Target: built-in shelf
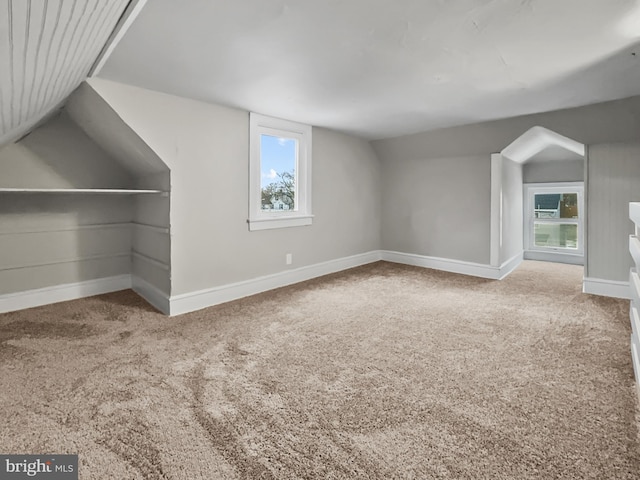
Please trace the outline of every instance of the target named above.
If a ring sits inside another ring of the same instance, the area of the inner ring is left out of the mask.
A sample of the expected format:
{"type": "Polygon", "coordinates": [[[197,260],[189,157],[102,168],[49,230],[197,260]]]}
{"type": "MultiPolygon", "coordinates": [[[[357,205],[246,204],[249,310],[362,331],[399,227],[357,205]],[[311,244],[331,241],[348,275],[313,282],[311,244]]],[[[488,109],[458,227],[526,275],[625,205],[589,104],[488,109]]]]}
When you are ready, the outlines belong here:
{"type": "Polygon", "coordinates": [[[634,268],[630,268],[629,281],[631,292],[630,299],[633,301],[636,308],[640,307],[640,278],[637,272],[634,268]]]}
{"type": "Polygon", "coordinates": [[[631,303],[630,312],[630,319],[632,327],[632,333],[633,339],[636,343],[640,344],[640,316],[636,307],[631,303]]]}
{"type": "Polygon", "coordinates": [[[629,251],[633,259],[635,268],[630,269],[629,277],[630,297],[631,301],[630,310],[630,318],[632,330],[630,345],[631,343],[632,362],[636,383],[636,390],[640,397],[640,319],[639,315],[640,309],[640,277],[638,274],[640,267],[640,202],[631,202],[629,205],[629,217],[634,223],[636,235],[629,236],[629,251]]]}
{"type": "Polygon", "coordinates": [[[169,193],[161,190],[133,189],[113,189],[91,188],[88,189],[78,188],[58,189],[54,188],[0,188],[0,193],[38,193],[89,194],[100,194],[123,195],[150,194],[157,194],[167,196],[169,193]]]}
{"type": "Polygon", "coordinates": [[[39,234],[45,233],[47,234],[63,232],[94,230],[125,229],[133,227],[147,230],[163,234],[170,234],[170,228],[168,227],[145,224],[137,222],[122,222],[118,223],[104,223],[77,225],[69,225],[45,227],[27,227],[23,229],[17,228],[6,229],[0,228],[0,236],[20,235],[39,234]]]}
{"type": "Polygon", "coordinates": [[[137,228],[144,229],[151,231],[152,231],[159,233],[168,234],[171,232],[170,231],[169,227],[164,227],[153,225],[136,222],[131,222],[131,225],[137,228]]]}
{"type": "Polygon", "coordinates": [[[133,250],[131,252],[131,256],[138,259],[167,271],[170,270],[170,266],[167,264],[159,260],[149,256],[133,250]]]}
{"type": "Polygon", "coordinates": [[[636,270],[640,270],[640,238],[634,235],[629,235],[629,250],[635,264],[636,270]]]}
{"type": "Polygon", "coordinates": [[[629,207],[629,218],[637,225],[635,226],[640,226],[640,202],[630,202],[629,207]]]}

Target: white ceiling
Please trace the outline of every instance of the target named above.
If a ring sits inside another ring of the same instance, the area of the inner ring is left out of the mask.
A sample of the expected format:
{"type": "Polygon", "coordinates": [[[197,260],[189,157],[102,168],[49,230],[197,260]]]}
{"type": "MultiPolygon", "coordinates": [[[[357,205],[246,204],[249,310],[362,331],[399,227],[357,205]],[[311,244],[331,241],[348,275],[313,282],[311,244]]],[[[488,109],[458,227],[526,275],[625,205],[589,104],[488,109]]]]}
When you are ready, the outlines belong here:
{"type": "Polygon", "coordinates": [[[0,145],[16,139],[26,133],[36,124],[59,107],[73,90],[84,80],[109,38],[130,0],[0,0],[0,145]]]}
{"type": "Polygon", "coordinates": [[[154,0],[147,3],[106,62],[100,77],[195,99],[219,103],[282,118],[333,128],[370,138],[383,138],[449,126],[588,104],[640,94],[640,0],[184,0],[154,0]]]}

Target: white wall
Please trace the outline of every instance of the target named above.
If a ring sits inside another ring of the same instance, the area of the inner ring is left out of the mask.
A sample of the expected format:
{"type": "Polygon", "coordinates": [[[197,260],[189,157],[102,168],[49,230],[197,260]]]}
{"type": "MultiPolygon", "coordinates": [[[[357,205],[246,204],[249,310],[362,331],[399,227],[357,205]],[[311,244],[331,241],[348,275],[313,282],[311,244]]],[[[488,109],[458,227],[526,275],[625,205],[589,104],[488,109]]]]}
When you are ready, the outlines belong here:
{"type": "Polygon", "coordinates": [[[523,166],[506,158],[502,158],[502,245],[500,251],[500,265],[518,255],[522,255],[523,249],[523,166]]]}
{"type": "Polygon", "coordinates": [[[171,295],[178,295],[225,285],[287,270],[380,249],[381,198],[380,165],[369,142],[320,128],[313,128],[313,226],[249,232],[246,221],[248,215],[249,117],[248,112],[195,101],[94,78],[88,82],[171,169],[171,295]],[[285,265],[286,253],[293,254],[293,265],[285,265]]]}

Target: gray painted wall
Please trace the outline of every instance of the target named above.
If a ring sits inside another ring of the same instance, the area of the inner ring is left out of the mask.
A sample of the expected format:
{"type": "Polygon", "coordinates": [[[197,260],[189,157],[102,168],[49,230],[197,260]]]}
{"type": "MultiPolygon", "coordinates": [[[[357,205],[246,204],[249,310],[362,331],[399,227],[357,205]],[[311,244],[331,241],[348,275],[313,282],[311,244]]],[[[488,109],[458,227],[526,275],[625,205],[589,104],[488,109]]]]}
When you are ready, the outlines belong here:
{"type": "MultiPolygon", "coordinates": [[[[171,263],[171,243],[169,213],[170,209],[170,200],[169,196],[145,195],[135,197],[133,220],[136,224],[132,230],[132,251],[144,255],[144,257],[132,256],[132,271],[133,275],[156,287],[167,295],[171,293],[170,267],[171,263]]],[[[154,188],[147,184],[146,188],[154,188]]]]}
{"type": "Polygon", "coordinates": [[[521,254],[523,250],[523,166],[517,163],[503,157],[502,162],[502,210],[503,214],[502,235],[502,247],[500,251],[500,263],[502,264],[517,255],[521,254]]]}
{"type": "MultiPolygon", "coordinates": [[[[122,166],[127,168],[135,178],[136,188],[170,191],[170,173],[168,167],[148,145],[131,129],[90,85],[83,83],[70,97],[65,105],[65,110],[90,138],[122,166]]],[[[154,195],[139,195],[134,198],[134,209],[133,220],[136,224],[131,231],[133,253],[141,254],[132,256],[132,273],[137,280],[141,279],[166,294],[170,294],[170,232],[161,230],[170,228],[169,213],[170,198],[154,195]]]]}
{"type": "MultiPolygon", "coordinates": [[[[532,126],[541,125],[585,144],[640,139],[640,96],[627,99],[583,107],[438,130],[371,142],[383,165],[383,198],[399,194],[404,203],[396,210],[383,207],[383,247],[408,253],[437,256],[489,264],[490,227],[490,154],[501,150],[532,126]],[[430,199],[434,201],[444,192],[454,189],[462,191],[465,187],[470,190],[462,195],[466,201],[456,223],[424,212],[424,201],[430,199]],[[472,238],[474,242],[446,242],[446,238],[472,238]],[[466,163],[460,164],[460,158],[467,158],[466,163]],[[419,183],[421,192],[414,193],[419,183]],[[402,214],[403,209],[412,213],[402,214]]],[[[549,178],[562,172],[554,167],[533,167],[522,177],[528,181],[537,178],[549,178]]],[[[576,174],[577,164],[573,164],[562,173],[571,176],[576,174]]],[[[516,245],[521,241],[521,235],[513,238],[516,245]]],[[[503,188],[510,189],[508,182],[503,182],[503,188]]],[[[517,228],[512,224],[514,235],[517,228]]]]}
{"type": "Polygon", "coordinates": [[[248,216],[249,118],[248,112],[167,95],[98,79],[91,79],[90,83],[135,132],[161,157],[171,170],[171,238],[172,296],[228,284],[378,249],[380,248],[381,198],[380,164],[369,142],[342,134],[318,128],[313,128],[313,226],[249,232],[246,221],[248,216]],[[284,264],[287,252],[293,254],[293,265],[284,264]]]}
{"type": "MultiPolygon", "coordinates": [[[[70,283],[130,273],[131,225],[133,212],[132,198],[95,195],[1,193],[0,198],[0,294],[10,293],[70,283]]],[[[17,143],[8,145],[0,151],[0,187],[45,188],[127,188],[133,186],[134,178],[99,147],[63,112],[17,143]]]]}
{"type": "MultiPolygon", "coordinates": [[[[83,83],[74,91],[65,104],[65,110],[90,138],[106,152],[137,178],[150,177],[167,172],[168,168],[156,154],[117,114],[87,83],[83,83]]],[[[157,185],[157,179],[151,183],[157,185]]],[[[168,189],[168,184],[164,187],[168,189]]]]}
{"type": "Polygon", "coordinates": [[[371,142],[382,161],[394,161],[405,159],[455,157],[499,152],[531,127],[542,126],[582,143],[587,144],[630,141],[640,138],[640,96],[625,99],[569,109],[442,129],[411,135],[371,142]]]}
{"type": "Polygon", "coordinates": [[[490,156],[472,156],[470,157],[419,159],[410,160],[386,161],[382,163],[382,218],[382,247],[387,250],[487,264],[489,263],[490,213],[490,156]]]}
{"type": "Polygon", "coordinates": [[[560,160],[556,161],[537,162],[525,163],[523,166],[523,179],[524,183],[542,183],[565,182],[582,182],[584,179],[584,160],[560,160]]]}
{"type": "Polygon", "coordinates": [[[587,234],[586,277],[617,281],[627,281],[632,261],[628,249],[628,235],[634,234],[634,227],[628,215],[628,202],[640,201],[640,142],[626,143],[598,144],[589,146],[587,154],[587,182],[585,186],[587,191],[587,234]]]}
{"type": "MultiPolygon", "coordinates": [[[[561,134],[582,125],[582,133],[574,131],[576,139],[639,137],[638,98],[511,121],[493,122],[374,143],[381,160],[367,141],[324,129],[313,129],[313,226],[249,232],[246,224],[248,192],[248,113],[96,79],[90,82],[110,106],[127,124],[172,171],[134,179],[63,115],[19,143],[0,151],[0,171],[4,186],[91,187],[137,186],[165,188],[171,183],[172,197],[97,197],[3,196],[0,211],[0,250],[25,253],[0,258],[0,281],[6,293],[132,271],[129,258],[61,263],[56,266],[1,269],[29,259],[38,235],[53,247],[50,258],[68,254],[71,246],[84,255],[114,254],[131,247],[160,262],[171,262],[171,277],[167,270],[156,271],[151,264],[134,261],[133,272],[166,293],[175,296],[383,248],[403,252],[488,264],[490,229],[490,146],[501,148],[515,138],[513,122],[524,130],[535,123],[552,128],[559,122],[567,128],[561,134]],[[155,237],[149,230],[112,237],[93,233],[105,223],[126,223],[132,221],[171,228],[171,235],[155,237]],[[19,242],[15,235],[34,235],[34,240],[19,242]],[[293,253],[293,266],[284,265],[286,253],[293,253]],[[467,151],[471,154],[448,155],[467,151]]],[[[614,197],[620,205],[639,198],[619,199],[617,178],[622,176],[631,193],[634,179],[628,151],[620,161],[620,147],[595,146],[595,159],[590,176],[598,203],[614,197]]],[[[503,184],[506,210],[520,211],[522,172],[506,163],[503,184]]],[[[589,276],[625,278],[627,267],[616,269],[596,256],[589,276]]],[[[504,222],[505,231],[512,230],[501,260],[506,260],[521,244],[513,223],[504,222]]],[[[101,141],[117,140],[123,129],[114,127],[100,132],[101,141]]],[[[597,221],[589,227],[626,233],[630,224],[597,226],[597,221]]],[[[592,246],[605,259],[607,239],[599,242],[592,246]]]]}
{"type": "Polygon", "coordinates": [[[73,283],[129,273],[131,240],[129,223],[132,219],[132,201],[130,197],[115,197],[48,194],[0,194],[0,294],[12,293],[63,284],[73,283]]]}
{"type": "Polygon", "coordinates": [[[116,163],[109,155],[94,142],[72,121],[67,113],[63,111],[17,143],[7,145],[0,150],[0,187],[47,188],[133,188],[134,179],[125,168],[116,163]]]}

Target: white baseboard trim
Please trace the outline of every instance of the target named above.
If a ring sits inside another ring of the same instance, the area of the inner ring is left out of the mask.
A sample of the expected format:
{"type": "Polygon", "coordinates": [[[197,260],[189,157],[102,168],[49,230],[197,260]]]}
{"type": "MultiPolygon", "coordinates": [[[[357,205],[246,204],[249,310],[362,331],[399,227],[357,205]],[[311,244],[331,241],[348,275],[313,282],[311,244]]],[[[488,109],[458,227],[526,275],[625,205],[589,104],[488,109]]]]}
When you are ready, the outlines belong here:
{"type": "MultiPolygon", "coordinates": [[[[62,285],[12,294],[0,295],[0,313],[131,288],[162,313],[172,316],[179,315],[303,281],[381,260],[491,279],[503,279],[520,265],[523,259],[523,254],[519,253],[498,267],[471,262],[390,251],[378,250],[289,270],[240,282],[183,294],[170,296],[150,283],[134,275],[124,275],[66,285],[62,285]]],[[[629,298],[629,282],[613,282],[594,279],[585,279],[585,292],[624,298],[629,298]],[[605,287],[616,290],[617,294],[603,291],[605,287]]]]}
{"type": "Polygon", "coordinates": [[[629,283],[628,281],[616,281],[601,279],[585,277],[583,281],[583,293],[591,294],[616,298],[629,299],[631,295],[629,283]]]}
{"type": "Polygon", "coordinates": [[[522,261],[522,255],[521,253],[504,263],[499,267],[495,267],[490,265],[436,257],[390,251],[381,251],[382,260],[397,263],[439,270],[490,279],[502,279],[514,270],[522,261]]]}
{"type": "Polygon", "coordinates": [[[193,292],[171,296],[169,312],[171,316],[178,315],[198,310],[218,304],[227,302],[259,293],[329,274],[381,260],[380,250],[364,253],[290,270],[235,283],[193,292]]]}
{"type": "Polygon", "coordinates": [[[502,280],[515,270],[522,262],[524,258],[523,252],[521,251],[505,262],[500,266],[498,274],[498,280],[502,280]]]}
{"type": "Polygon", "coordinates": [[[636,391],[640,397],[640,359],[638,356],[638,346],[635,342],[633,336],[631,338],[630,346],[632,357],[632,364],[634,372],[636,383],[636,391]]]}
{"type": "Polygon", "coordinates": [[[131,288],[132,284],[131,276],[128,273],[123,275],[115,276],[69,284],[58,285],[9,294],[0,295],[0,313],[8,312],[76,299],[122,290],[131,288]]]}
{"type": "Polygon", "coordinates": [[[571,264],[578,265],[584,265],[584,255],[578,255],[558,253],[543,252],[533,251],[524,251],[524,259],[530,260],[551,262],[571,264]]]}
{"type": "Polygon", "coordinates": [[[132,275],[132,284],[131,288],[139,295],[145,299],[149,303],[163,314],[168,315],[170,314],[170,300],[168,295],[158,288],[145,280],[135,275],[132,275]]]}

